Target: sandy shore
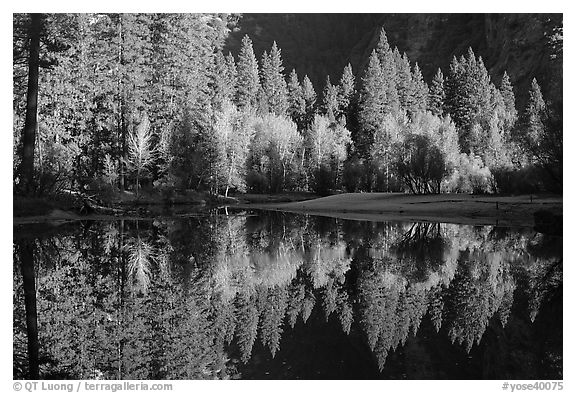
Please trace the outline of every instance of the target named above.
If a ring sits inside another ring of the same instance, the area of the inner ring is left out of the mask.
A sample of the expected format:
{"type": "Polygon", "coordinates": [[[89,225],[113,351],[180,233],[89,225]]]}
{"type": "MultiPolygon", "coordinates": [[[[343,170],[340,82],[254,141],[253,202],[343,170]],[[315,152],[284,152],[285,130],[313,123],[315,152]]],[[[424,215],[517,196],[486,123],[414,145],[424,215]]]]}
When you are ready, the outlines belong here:
{"type": "Polygon", "coordinates": [[[549,210],[557,214],[562,214],[562,196],[483,196],[459,194],[424,195],[414,195],[394,193],[357,193],[355,194],[342,194],[301,202],[270,204],[252,204],[245,207],[269,210],[278,210],[342,218],[376,221],[396,220],[442,222],[477,225],[522,226],[534,226],[534,212],[543,209],[549,210]]]}

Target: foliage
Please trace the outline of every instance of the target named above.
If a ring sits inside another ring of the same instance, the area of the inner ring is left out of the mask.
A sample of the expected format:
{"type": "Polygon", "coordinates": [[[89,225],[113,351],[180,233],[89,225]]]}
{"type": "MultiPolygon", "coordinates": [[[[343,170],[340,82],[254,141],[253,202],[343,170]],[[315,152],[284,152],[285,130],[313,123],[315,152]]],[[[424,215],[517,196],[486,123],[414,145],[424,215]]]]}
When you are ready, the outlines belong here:
{"type": "MultiPolygon", "coordinates": [[[[392,46],[382,28],[363,70],[355,77],[351,64],[345,66],[338,84],[332,84],[328,75],[320,97],[307,74],[301,81],[294,68],[286,79],[281,50],[275,41],[257,62],[252,40],[245,34],[237,54],[223,54],[223,47],[239,18],[231,14],[84,14],[41,14],[37,121],[33,146],[30,125],[24,139],[27,64],[31,57],[28,35],[32,19],[30,15],[14,14],[13,183],[22,187],[23,178],[18,174],[27,150],[26,168],[33,164],[34,191],[65,187],[82,190],[105,187],[110,192],[132,188],[139,192],[141,182],[164,188],[206,190],[214,194],[255,189],[268,193],[283,190],[309,191],[315,187],[314,173],[320,168],[331,171],[332,187],[364,191],[399,191],[399,178],[392,168],[392,146],[403,142],[409,134],[425,135],[440,149],[449,173],[457,170],[467,173],[476,166],[459,155],[478,156],[490,171],[511,171],[537,165],[549,174],[550,180],[541,184],[557,193],[562,187],[562,111],[555,99],[547,102],[536,80],[532,83],[527,106],[518,120],[513,77],[504,72],[498,89],[492,82],[483,60],[470,49],[466,56],[454,57],[445,75],[439,68],[428,87],[417,62],[412,64],[407,54],[392,46]],[[351,178],[352,173],[361,174],[359,182],[351,178]],[[138,127],[147,122],[147,132],[138,127]]],[[[561,31],[550,36],[550,52],[556,63],[561,56],[561,31]]],[[[471,189],[452,182],[445,189],[471,189]]]]}
{"type": "Polygon", "coordinates": [[[295,176],[295,169],[298,161],[297,157],[301,149],[303,138],[297,131],[296,125],[289,119],[271,114],[268,114],[262,117],[258,117],[254,123],[254,137],[250,149],[250,154],[248,160],[248,168],[259,174],[259,178],[266,176],[268,180],[268,189],[265,191],[277,192],[289,189],[294,187],[293,180],[295,176]]]}
{"type": "Polygon", "coordinates": [[[269,55],[264,51],[261,69],[260,111],[263,113],[272,113],[278,116],[282,116],[286,114],[288,107],[288,90],[283,72],[284,68],[282,64],[281,51],[274,41],[269,55]]]}
{"type": "MultiPolygon", "coordinates": [[[[140,122],[134,131],[128,135],[128,150],[127,157],[125,161],[127,168],[129,172],[135,173],[135,185],[136,195],[138,195],[141,177],[149,170],[155,159],[156,152],[152,145],[152,134],[150,128],[150,123],[146,114],[144,114],[140,122]]],[[[107,179],[111,179],[109,175],[107,179]]]]}
{"type": "Polygon", "coordinates": [[[480,194],[488,193],[492,191],[492,175],[490,169],[484,165],[480,157],[462,153],[460,155],[458,164],[455,171],[452,174],[446,181],[444,185],[445,189],[449,192],[454,192],[480,194]]]}
{"type": "Polygon", "coordinates": [[[404,141],[395,147],[396,155],[394,162],[395,171],[412,193],[418,194],[433,193],[441,193],[440,184],[447,171],[443,155],[439,148],[434,145],[428,136],[415,134],[408,134],[404,141]]]}

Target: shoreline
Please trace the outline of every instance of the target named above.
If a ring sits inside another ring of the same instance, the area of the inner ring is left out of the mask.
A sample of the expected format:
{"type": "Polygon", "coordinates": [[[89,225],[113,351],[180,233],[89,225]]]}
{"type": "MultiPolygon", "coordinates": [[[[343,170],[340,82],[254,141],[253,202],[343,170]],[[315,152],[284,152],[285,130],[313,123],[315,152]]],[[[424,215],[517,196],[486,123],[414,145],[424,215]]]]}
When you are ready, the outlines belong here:
{"type": "Polygon", "coordinates": [[[238,208],[270,210],[356,220],[379,221],[398,221],[439,222],[470,225],[489,225],[513,227],[531,227],[535,226],[534,213],[540,210],[546,210],[561,217],[563,207],[562,196],[532,196],[528,195],[512,196],[485,196],[461,194],[445,194],[423,195],[376,193],[366,193],[364,194],[342,194],[301,202],[266,204],[237,205],[238,208]]]}
{"type": "MultiPolygon", "coordinates": [[[[512,196],[485,196],[461,194],[446,194],[420,195],[389,193],[356,193],[354,194],[341,194],[320,198],[286,202],[241,203],[226,205],[231,209],[280,211],[299,214],[306,214],[354,220],[375,221],[439,222],[470,225],[489,225],[513,227],[534,227],[534,213],[542,209],[561,218],[563,206],[562,196],[532,196],[528,195],[512,196]]],[[[173,218],[184,218],[202,213],[202,209],[198,210],[196,204],[196,209],[186,209],[178,215],[166,215],[162,214],[142,215],[135,214],[117,215],[94,214],[86,216],[60,209],[54,209],[46,214],[13,217],[13,225],[48,223],[55,225],[76,221],[89,220],[97,221],[108,220],[148,220],[162,217],[173,218]]]]}

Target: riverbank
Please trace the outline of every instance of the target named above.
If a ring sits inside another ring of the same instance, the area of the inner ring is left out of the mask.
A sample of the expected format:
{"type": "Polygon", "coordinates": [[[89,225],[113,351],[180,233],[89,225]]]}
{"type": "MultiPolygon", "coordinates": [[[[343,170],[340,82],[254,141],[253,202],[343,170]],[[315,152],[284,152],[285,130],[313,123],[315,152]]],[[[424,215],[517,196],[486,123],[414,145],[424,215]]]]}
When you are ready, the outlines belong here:
{"type": "Polygon", "coordinates": [[[394,193],[347,193],[306,201],[272,204],[252,204],[244,207],[268,210],[277,210],[349,219],[377,221],[395,220],[442,222],[475,225],[490,225],[531,227],[535,226],[534,215],[537,211],[544,210],[561,217],[562,213],[562,196],[532,196],[528,195],[514,196],[485,196],[461,194],[417,195],[394,193]]]}
{"type": "Polygon", "coordinates": [[[168,201],[150,198],[131,199],[127,195],[111,204],[115,207],[121,207],[124,211],[117,214],[100,214],[80,215],[77,208],[72,203],[60,200],[56,201],[38,198],[14,198],[14,224],[46,222],[54,223],[78,220],[142,219],[166,216],[183,217],[190,215],[200,214],[208,209],[229,206],[246,209],[275,210],[357,220],[380,221],[392,220],[430,222],[442,222],[475,225],[487,225],[531,227],[535,226],[534,213],[544,210],[553,216],[553,220],[561,219],[563,209],[561,196],[484,196],[460,194],[416,195],[393,193],[366,193],[342,194],[319,198],[310,193],[265,195],[259,194],[246,194],[228,198],[211,196],[198,193],[193,193],[168,201]]]}

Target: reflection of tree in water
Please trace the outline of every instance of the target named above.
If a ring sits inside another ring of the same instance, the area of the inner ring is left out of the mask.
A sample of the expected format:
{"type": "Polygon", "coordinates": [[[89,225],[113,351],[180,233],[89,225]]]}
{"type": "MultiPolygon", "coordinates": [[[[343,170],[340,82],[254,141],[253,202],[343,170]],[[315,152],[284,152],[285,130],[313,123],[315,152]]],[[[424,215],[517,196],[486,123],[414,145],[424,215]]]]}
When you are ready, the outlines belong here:
{"type": "Polygon", "coordinates": [[[452,341],[465,346],[466,350],[470,351],[474,343],[479,344],[491,318],[499,310],[500,320],[505,325],[512,303],[511,301],[516,285],[508,270],[509,265],[503,261],[503,256],[499,253],[486,254],[477,250],[460,253],[461,257],[456,275],[446,294],[448,334],[452,341]]]}
{"type": "MultiPolygon", "coordinates": [[[[479,343],[493,316],[505,327],[511,313],[516,285],[513,273],[521,267],[532,283],[562,280],[556,269],[549,273],[556,254],[527,258],[526,252],[538,254],[536,243],[527,239],[533,234],[441,224],[368,223],[327,219],[316,221],[309,217],[274,213],[258,217],[238,215],[197,217],[191,219],[156,222],[118,222],[92,226],[87,232],[57,235],[42,241],[34,259],[38,269],[38,312],[42,359],[41,375],[82,378],[184,379],[235,377],[234,357],[245,363],[250,360],[255,345],[263,345],[274,357],[282,347],[282,333],[307,323],[315,306],[320,306],[326,320],[336,317],[346,335],[356,325],[364,334],[381,370],[389,353],[404,345],[411,334],[416,335],[426,314],[438,334],[445,334],[469,351],[475,343],[479,343]]],[[[15,358],[23,357],[23,307],[21,278],[14,274],[15,358]]],[[[546,284],[527,286],[535,295],[546,293],[546,284]]],[[[14,377],[25,374],[19,362],[15,361],[14,377]]]]}

